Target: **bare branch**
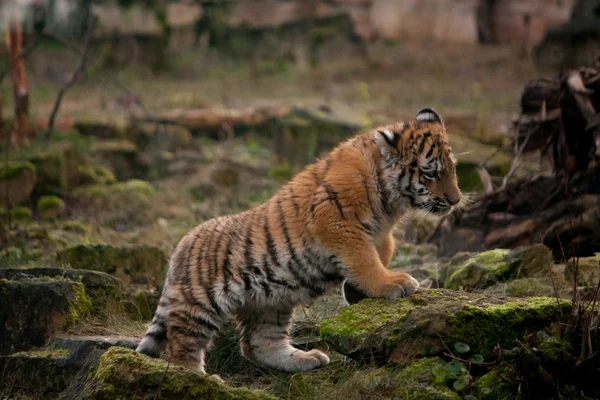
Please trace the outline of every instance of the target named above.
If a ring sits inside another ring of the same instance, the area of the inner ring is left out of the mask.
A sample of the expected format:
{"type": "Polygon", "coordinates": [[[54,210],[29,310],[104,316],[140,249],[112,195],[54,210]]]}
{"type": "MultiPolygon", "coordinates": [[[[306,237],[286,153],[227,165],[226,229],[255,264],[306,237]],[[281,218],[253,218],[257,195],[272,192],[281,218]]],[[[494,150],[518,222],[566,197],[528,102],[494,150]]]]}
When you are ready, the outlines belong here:
{"type": "Polygon", "coordinates": [[[82,51],[80,64],[71,77],[61,88],[58,93],[57,97],[48,122],[48,126],[46,130],[43,134],[43,138],[47,140],[53,130],[55,119],[59,109],[63,97],[67,91],[76,83],[83,73],[86,67],[88,60],[88,54],[94,31],[96,22],[94,17],[91,16],[82,51]]]}

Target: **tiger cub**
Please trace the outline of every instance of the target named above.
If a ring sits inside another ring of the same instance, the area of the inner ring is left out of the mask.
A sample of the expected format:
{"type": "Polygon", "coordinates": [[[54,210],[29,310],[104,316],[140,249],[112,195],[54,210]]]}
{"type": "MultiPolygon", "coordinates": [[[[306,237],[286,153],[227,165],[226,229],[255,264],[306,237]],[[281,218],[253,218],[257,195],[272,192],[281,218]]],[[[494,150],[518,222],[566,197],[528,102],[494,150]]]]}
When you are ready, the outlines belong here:
{"type": "Polygon", "coordinates": [[[158,308],[147,332],[137,348],[138,352],[157,357],[168,342],[171,362],[204,372],[204,355],[212,341],[229,317],[235,316],[240,332],[240,346],[244,356],[262,365],[285,371],[305,371],[329,364],[329,357],[319,350],[301,351],[290,344],[288,329],[294,306],[308,303],[332,285],[346,279],[370,297],[393,299],[414,293],[419,287],[418,281],[408,274],[386,269],[395,248],[391,232],[395,223],[408,209],[419,209],[438,214],[447,214],[462,199],[455,175],[455,162],[442,120],[433,110],[423,109],[413,120],[383,127],[356,136],[340,144],[323,159],[307,167],[265,203],[240,214],[220,217],[201,224],[183,238],[174,251],[158,308]]]}

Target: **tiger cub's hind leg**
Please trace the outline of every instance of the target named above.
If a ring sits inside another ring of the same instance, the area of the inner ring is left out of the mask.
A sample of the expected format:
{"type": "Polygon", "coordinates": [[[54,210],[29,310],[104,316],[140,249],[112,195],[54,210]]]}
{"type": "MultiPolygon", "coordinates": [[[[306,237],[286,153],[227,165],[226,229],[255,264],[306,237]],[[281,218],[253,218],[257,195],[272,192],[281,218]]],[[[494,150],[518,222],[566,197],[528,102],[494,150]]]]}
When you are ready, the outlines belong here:
{"type": "Polygon", "coordinates": [[[281,310],[273,308],[264,308],[255,310],[238,313],[238,322],[241,329],[241,336],[240,343],[242,354],[247,358],[265,366],[284,371],[308,371],[329,364],[329,357],[319,350],[303,351],[295,348],[291,345],[288,334],[289,326],[293,309],[281,310]]]}
{"type": "Polygon", "coordinates": [[[220,328],[220,322],[211,314],[207,314],[204,308],[185,304],[175,305],[171,305],[167,326],[168,348],[170,356],[170,361],[174,364],[181,365],[205,374],[204,361],[205,353],[211,346],[213,337],[217,334],[220,328]]]}

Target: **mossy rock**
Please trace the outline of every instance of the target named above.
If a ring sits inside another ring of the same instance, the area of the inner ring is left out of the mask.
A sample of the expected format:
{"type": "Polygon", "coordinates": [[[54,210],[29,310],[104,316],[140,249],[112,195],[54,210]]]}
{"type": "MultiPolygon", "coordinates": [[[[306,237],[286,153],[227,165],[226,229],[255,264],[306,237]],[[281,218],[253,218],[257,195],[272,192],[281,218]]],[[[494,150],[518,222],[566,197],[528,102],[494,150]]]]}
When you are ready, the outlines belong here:
{"type": "Polygon", "coordinates": [[[131,284],[126,287],[125,296],[126,301],[124,305],[127,312],[133,320],[140,321],[147,321],[151,320],[158,305],[160,294],[156,287],[149,285],[141,285],[131,284]]]}
{"type": "Polygon", "coordinates": [[[104,185],[111,184],[115,183],[117,181],[114,172],[110,169],[106,167],[95,165],[86,164],[79,166],[80,182],[81,185],[96,184],[104,185]]]}
{"type": "Polygon", "coordinates": [[[575,265],[577,265],[577,286],[596,286],[600,279],[600,260],[595,256],[593,257],[581,257],[577,260],[574,258],[569,259],[565,271],[565,277],[569,282],[573,281],[575,273],[575,265]]]}
{"type": "Polygon", "coordinates": [[[89,313],[92,307],[92,303],[86,293],[85,286],[81,283],[63,279],[39,278],[23,281],[5,281],[0,291],[0,320],[6,322],[0,325],[0,354],[5,354],[18,350],[24,350],[32,347],[46,344],[51,338],[64,331],[89,313]]]}
{"type": "Polygon", "coordinates": [[[160,248],[142,245],[138,246],[118,247],[107,245],[79,245],[58,251],[56,260],[60,263],[67,264],[74,268],[87,269],[109,273],[119,278],[126,284],[148,284],[158,286],[163,280],[166,261],[166,255],[160,248]]]}
{"type": "Polygon", "coordinates": [[[81,158],[79,152],[71,142],[65,140],[63,141],[52,141],[44,143],[35,143],[23,150],[11,153],[10,157],[14,160],[27,160],[36,167],[37,174],[36,191],[41,194],[47,193],[51,194],[59,190],[67,190],[77,185],[79,181],[79,166],[81,162],[81,158]]]}
{"type": "Polygon", "coordinates": [[[48,219],[55,219],[64,213],[65,208],[65,204],[63,200],[56,196],[43,196],[38,200],[37,207],[38,211],[43,218],[48,219]]]}
{"type": "Polygon", "coordinates": [[[444,367],[445,363],[442,359],[435,357],[417,360],[403,368],[379,367],[359,367],[356,363],[334,360],[327,366],[314,371],[297,373],[283,380],[283,385],[273,385],[269,390],[280,398],[295,400],[313,399],[317,400],[336,399],[356,400],[367,399],[408,399],[431,400],[457,400],[461,397],[449,388],[447,382],[443,379],[437,379],[433,372],[437,369],[444,367]]]}
{"type": "Polygon", "coordinates": [[[504,249],[496,249],[476,254],[462,253],[456,254],[448,265],[448,277],[443,286],[450,289],[471,288],[485,288],[497,283],[520,277],[537,276],[549,271],[552,265],[552,256],[549,249],[542,244],[526,247],[520,247],[512,250],[504,249]]]}
{"type": "Polygon", "coordinates": [[[0,370],[4,371],[0,390],[4,387],[3,395],[7,395],[11,398],[18,398],[22,395],[26,398],[53,399],[68,386],[77,371],[76,366],[67,362],[69,351],[62,349],[42,349],[16,353],[6,356],[0,356],[0,370]]]}
{"type": "Polygon", "coordinates": [[[451,344],[461,342],[468,344],[474,352],[484,355],[489,354],[497,343],[508,346],[528,332],[536,332],[569,312],[570,302],[561,299],[559,304],[555,298],[543,297],[524,299],[442,290],[428,290],[424,289],[408,297],[394,301],[367,299],[346,308],[335,318],[324,320],[320,327],[320,335],[334,350],[357,359],[373,359],[384,362],[388,360],[404,361],[413,357],[433,356],[445,351],[444,343],[451,344]]]}
{"type": "Polygon", "coordinates": [[[478,379],[477,380],[474,385],[473,391],[476,398],[484,400],[494,400],[509,399],[513,398],[513,394],[515,393],[515,385],[509,383],[510,380],[501,378],[502,372],[496,367],[478,379]]]}
{"type": "Polygon", "coordinates": [[[2,203],[6,206],[7,199],[9,206],[15,206],[23,203],[29,200],[37,182],[37,176],[36,167],[31,163],[27,161],[9,161],[8,164],[4,163],[0,163],[0,191],[4,194],[2,203]],[[6,197],[8,193],[8,200],[6,197]]]}
{"type": "Polygon", "coordinates": [[[74,129],[80,133],[85,136],[90,136],[102,139],[113,139],[122,135],[120,131],[117,127],[105,123],[89,121],[79,121],[74,124],[74,129]]]}
{"type": "Polygon", "coordinates": [[[123,298],[124,286],[122,281],[109,274],[102,272],[79,269],[75,269],[52,267],[24,267],[20,268],[6,268],[0,269],[0,279],[7,279],[13,281],[23,281],[41,279],[65,279],[77,282],[81,282],[85,287],[86,293],[93,302],[94,307],[102,307],[110,299],[119,299],[123,298]]]}
{"type": "Polygon", "coordinates": [[[154,396],[163,399],[217,400],[255,400],[264,399],[275,400],[272,396],[262,391],[232,388],[211,378],[188,369],[170,364],[163,360],[151,358],[128,349],[117,347],[112,347],[101,356],[98,366],[93,370],[89,383],[85,387],[84,397],[90,399],[143,399],[154,396]]]}
{"type": "Polygon", "coordinates": [[[136,144],[131,141],[122,139],[110,140],[97,141],[90,150],[95,162],[114,171],[117,179],[121,181],[131,179],[142,179],[146,177],[150,169],[150,160],[146,155],[140,152],[136,144]]]}
{"type": "Polygon", "coordinates": [[[188,147],[192,144],[192,134],[190,130],[180,125],[164,124],[144,123],[133,120],[126,130],[126,136],[132,138],[139,148],[145,151],[146,149],[159,150],[171,152],[182,150],[188,147]]]}

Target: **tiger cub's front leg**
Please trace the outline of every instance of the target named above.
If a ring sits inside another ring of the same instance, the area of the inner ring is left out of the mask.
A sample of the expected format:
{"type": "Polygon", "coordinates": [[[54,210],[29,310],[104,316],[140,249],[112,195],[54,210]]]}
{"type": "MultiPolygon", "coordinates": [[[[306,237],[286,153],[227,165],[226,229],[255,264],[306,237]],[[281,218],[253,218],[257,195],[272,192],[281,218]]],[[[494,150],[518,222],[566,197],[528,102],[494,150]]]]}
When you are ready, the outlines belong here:
{"type": "Polygon", "coordinates": [[[388,270],[382,261],[390,262],[393,251],[393,239],[389,234],[380,246],[376,246],[366,238],[362,236],[359,230],[354,231],[348,228],[334,230],[330,227],[327,232],[320,232],[320,239],[330,251],[340,258],[346,269],[346,273],[349,279],[365,293],[368,297],[394,299],[412,294],[418,290],[419,284],[417,280],[407,273],[388,270]]]}
{"type": "Polygon", "coordinates": [[[247,358],[261,364],[283,371],[308,371],[329,364],[329,356],[318,350],[312,350],[307,352],[294,348],[289,341],[288,331],[293,309],[260,308],[240,311],[237,316],[238,323],[241,330],[240,346],[243,355],[247,358]]]}

